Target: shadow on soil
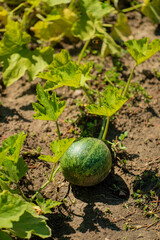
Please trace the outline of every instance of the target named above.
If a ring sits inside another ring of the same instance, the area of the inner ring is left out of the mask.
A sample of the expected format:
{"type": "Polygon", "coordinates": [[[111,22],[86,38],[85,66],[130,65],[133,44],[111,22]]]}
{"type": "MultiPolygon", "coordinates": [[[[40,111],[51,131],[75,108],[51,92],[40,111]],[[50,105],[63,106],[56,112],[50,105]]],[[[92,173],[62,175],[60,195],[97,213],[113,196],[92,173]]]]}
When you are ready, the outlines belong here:
{"type": "Polygon", "coordinates": [[[72,189],[73,195],[74,193],[75,198],[80,199],[80,200],[89,204],[93,204],[96,202],[100,202],[111,205],[117,205],[122,203],[128,199],[129,197],[129,190],[126,184],[122,178],[116,174],[114,174],[110,173],[106,179],[102,182],[101,183],[91,187],[80,187],[72,185],[71,187],[72,189]]]}
{"type": "Polygon", "coordinates": [[[154,191],[156,195],[160,197],[160,177],[158,177],[158,169],[154,171],[149,170],[145,170],[142,174],[141,176],[137,177],[135,181],[134,182],[133,187],[133,191],[136,192],[139,190],[140,190],[142,194],[148,194],[148,198],[152,194],[151,191],[154,191]]]}
{"type": "Polygon", "coordinates": [[[67,214],[63,213],[63,209],[48,215],[49,220],[48,223],[52,230],[52,238],[47,238],[50,240],[54,238],[63,239],[72,239],[67,235],[73,234],[77,232],[86,233],[87,231],[92,232],[100,232],[99,228],[104,229],[104,230],[108,228],[115,231],[120,231],[121,229],[114,223],[109,220],[107,215],[105,211],[96,206],[96,203],[101,203],[105,204],[116,205],[121,204],[129,198],[129,190],[126,184],[123,179],[119,176],[115,174],[110,173],[104,181],[97,185],[90,187],[82,187],[71,185],[69,185],[68,190],[67,197],[69,193],[73,193],[74,197],[82,201],[82,206],[84,202],[84,206],[79,214],[73,212],[75,211],[69,213],[69,210],[67,206],[64,206],[65,211],[67,211],[67,214]],[[77,218],[78,223],[72,226],[73,218],[77,218]]]}
{"type": "Polygon", "coordinates": [[[31,122],[31,121],[25,118],[21,115],[20,115],[16,109],[12,109],[7,107],[1,106],[0,107],[0,122],[4,122],[7,123],[11,120],[8,120],[8,117],[12,117],[12,118],[16,116],[17,116],[17,121],[20,119],[24,121],[25,122],[31,122]]]}

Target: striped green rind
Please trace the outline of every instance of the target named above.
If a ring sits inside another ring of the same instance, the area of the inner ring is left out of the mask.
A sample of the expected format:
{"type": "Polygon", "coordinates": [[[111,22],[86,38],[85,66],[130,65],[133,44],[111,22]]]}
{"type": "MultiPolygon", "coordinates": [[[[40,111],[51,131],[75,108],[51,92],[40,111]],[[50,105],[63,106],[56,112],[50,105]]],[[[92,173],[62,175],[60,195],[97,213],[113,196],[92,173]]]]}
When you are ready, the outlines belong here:
{"type": "Polygon", "coordinates": [[[111,155],[109,150],[105,143],[98,139],[94,138],[84,138],[72,144],[61,158],[60,163],[61,170],[66,180],[75,185],[84,186],[91,186],[97,184],[105,179],[108,174],[110,171],[112,163],[111,155]]]}

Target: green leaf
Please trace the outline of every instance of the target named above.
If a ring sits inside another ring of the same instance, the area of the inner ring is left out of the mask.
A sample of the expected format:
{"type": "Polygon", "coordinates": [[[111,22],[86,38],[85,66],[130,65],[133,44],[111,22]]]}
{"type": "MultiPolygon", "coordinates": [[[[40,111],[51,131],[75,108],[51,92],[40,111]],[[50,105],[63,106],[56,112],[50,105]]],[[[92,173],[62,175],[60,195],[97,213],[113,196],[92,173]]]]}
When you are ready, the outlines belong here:
{"type": "Polygon", "coordinates": [[[26,176],[24,175],[28,172],[28,168],[24,161],[24,160],[21,156],[18,160],[17,164],[16,167],[17,165],[18,175],[19,180],[20,179],[24,176],[26,176]]]}
{"type": "Polygon", "coordinates": [[[144,0],[145,3],[141,10],[143,14],[150,18],[151,20],[154,24],[159,23],[160,23],[160,0],[155,0],[151,1],[147,0],[146,1],[144,0]]]}
{"type": "Polygon", "coordinates": [[[75,140],[74,138],[69,138],[71,139],[66,139],[56,140],[51,143],[50,146],[51,149],[54,154],[54,156],[52,157],[49,155],[43,155],[39,156],[39,159],[44,160],[50,162],[56,163],[62,156],[67,150],[69,147],[75,140]]]}
{"type": "Polygon", "coordinates": [[[30,81],[36,78],[36,75],[50,64],[53,59],[53,49],[49,47],[43,48],[42,50],[38,49],[38,48],[33,51],[29,50],[26,44],[30,42],[30,35],[22,31],[21,26],[18,22],[11,21],[6,27],[6,31],[2,40],[0,43],[0,60],[3,64],[3,81],[6,86],[9,86],[23,76],[27,70],[29,78],[30,81]]]}
{"type": "Polygon", "coordinates": [[[11,136],[5,140],[3,141],[2,146],[0,149],[0,154],[2,154],[1,158],[3,155],[3,153],[7,154],[7,155],[6,159],[10,160],[16,163],[17,163],[19,159],[19,155],[25,139],[27,135],[26,135],[22,132],[18,133],[20,134],[16,134],[12,136],[11,136]]]}
{"type": "Polygon", "coordinates": [[[114,10],[114,8],[110,5],[108,3],[104,3],[104,4],[97,0],[86,0],[88,1],[83,0],[81,1],[85,10],[87,14],[92,16],[93,17],[98,20],[100,20],[104,17],[102,16],[109,14],[110,12],[114,10]]]}
{"type": "Polygon", "coordinates": [[[51,63],[53,55],[53,49],[49,47],[46,47],[41,50],[37,49],[33,51],[29,51],[27,48],[25,48],[17,53],[15,53],[6,58],[3,59],[3,66],[4,64],[3,71],[3,81],[6,86],[10,85],[16,81],[24,75],[27,70],[27,72],[29,77],[29,81],[34,80],[37,76],[38,73],[44,69],[51,63]]]}
{"type": "Polygon", "coordinates": [[[6,26],[6,31],[3,38],[0,42],[0,57],[11,54],[15,52],[20,51],[23,47],[23,45],[25,45],[30,42],[30,35],[25,32],[22,31],[21,26],[18,22],[13,21],[9,21],[7,25],[6,26]]]}
{"type": "Polygon", "coordinates": [[[115,55],[118,56],[120,55],[121,47],[118,45],[116,43],[110,35],[106,32],[104,35],[100,35],[100,39],[101,37],[103,41],[101,49],[101,56],[104,57],[108,55],[109,54],[115,55]]]}
{"type": "Polygon", "coordinates": [[[78,88],[82,86],[84,86],[85,82],[91,79],[89,72],[90,72],[92,66],[89,63],[85,64],[79,66],[76,62],[71,61],[71,58],[69,54],[66,50],[62,50],[62,51],[54,56],[53,61],[49,66],[48,69],[50,71],[46,72],[46,71],[39,74],[37,75],[40,77],[48,81],[46,83],[43,88],[48,91],[48,90],[52,90],[63,86],[66,86],[78,88]]]}
{"type": "Polygon", "coordinates": [[[26,210],[27,206],[26,202],[19,196],[15,194],[11,194],[11,193],[7,191],[2,191],[4,192],[0,193],[0,229],[3,228],[11,228],[13,225],[13,221],[19,221],[20,217],[24,212],[26,210]]]}
{"type": "Polygon", "coordinates": [[[122,135],[121,133],[119,137],[118,137],[120,141],[122,141],[127,137],[128,133],[126,130],[122,135]]]}
{"type": "Polygon", "coordinates": [[[12,239],[6,232],[0,231],[0,239],[3,240],[12,240],[12,239]]]}
{"type": "Polygon", "coordinates": [[[78,19],[74,24],[72,28],[72,31],[74,36],[79,38],[83,41],[86,41],[94,38],[95,36],[96,38],[97,28],[97,22],[102,24],[102,22],[103,16],[108,14],[115,9],[112,7],[107,3],[101,3],[100,1],[96,0],[87,0],[89,1],[81,0],[83,1],[79,1],[79,11],[80,11],[78,19]]]}
{"type": "Polygon", "coordinates": [[[136,62],[136,65],[138,65],[142,63],[151,57],[160,50],[160,39],[155,39],[151,42],[149,44],[149,38],[142,38],[144,39],[135,40],[137,39],[130,40],[126,42],[125,43],[126,47],[127,45],[127,50],[131,55],[136,62]]]}
{"type": "Polygon", "coordinates": [[[16,184],[19,180],[18,174],[18,170],[14,162],[6,159],[3,164],[3,168],[5,169],[5,172],[6,170],[9,177],[9,181],[10,179],[12,182],[16,182],[16,184]]]}
{"type": "Polygon", "coordinates": [[[9,13],[1,6],[0,7],[0,20],[3,25],[6,25],[7,23],[7,21],[9,13]]]}
{"type": "Polygon", "coordinates": [[[89,113],[103,116],[110,117],[116,113],[123,105],[128,99],[126,97],[122,97],[121,95],[122,93],[122,89],[119,89],[115,87],[109,86],[108,86],[106,90],[103,93],[102,105],[100,106],[99,106],[95,104],[88,105],[86,108],[87,108],[89,113]]]}
{"type": "Polygon", "coordinates": [[[66,4],[70,2],[72,0],[41,0],[46,3],[48,4],[46,5],[49,5],[51,7],[56,6],[54,5],[66,4]]]}
{"type": "Polygon", "coordinates": [[[66,105],[65,101],[63,101],[59,102],[59,100],[56,96],[56,94],[54,91],[51,96],[49,93],[44,91],[43,87],[39,84],[37,86],[37,99],[38,99],[40,103],[33,103],[33,107],[36,112],[33,117],[36,119],[43,120],[48,120],[57,121],[59,117],[62,113],[66,105]]]}
{"type": "Polygon", "coordinates": [[[117,23],[113,25],[112,29],[111,30],[111,35],[115,41],[121,42],[122,41],[126,41],[127,39],[131,34],[131,30],[129,24],[128,26],[128,21],[127,16],[123,13],[119,13],[118,16],[117,23]]]}
{"type": "Polygon", "coordinates": [[[34,209],[31,203],[27,203],[27,208],[25,212],[21,216],[18,222],[13,222],[13,225],[12,230],[17,234],[15,235],[21,238],[25,238],[30,239],[32,234],[36,235],[42,238],[46,238],[51,236],[51,229],[47,226],[46,221],[48,219],[43,216],[39,216],[34,209]]]}
{"type": "Polygon", "coordinates": [[[47,200],[43,198],[39,198],[35,200],[37,201],[36,202],[41,209],[42,213],[47,214],[47,213],[51,213],[52,212],[51,209],[56,207],[62,204],[62,202],[56,201],[52,201],[51,199],[47,199],[47,200]]]}
{"type": "Polygon", "coordinates": [[[74,38],[72,33],[71,30],[73,23],[76,21],[77,17],[75,13],[70,9],[69,8],[65,8],[63,9],[55,10],[48,14],[45,20],[36,22],[36,23],[31,29],[34,33],[37,38],[39,38],[44,41],[54,41],[58,42],[65,36],[70,39],[73,40],[74,38]]]}

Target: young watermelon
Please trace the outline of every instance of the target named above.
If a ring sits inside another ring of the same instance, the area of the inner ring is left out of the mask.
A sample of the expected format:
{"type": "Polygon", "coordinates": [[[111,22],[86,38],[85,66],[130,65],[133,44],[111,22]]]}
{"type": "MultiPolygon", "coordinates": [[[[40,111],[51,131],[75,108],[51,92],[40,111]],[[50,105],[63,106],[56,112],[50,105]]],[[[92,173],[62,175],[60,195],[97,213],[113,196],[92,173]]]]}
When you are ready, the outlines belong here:
{"type": "Polygon", "coordinates": [[[61,158],[60,161],[60,167],[63,174],[66,179],[66,180],[75,185],[84,186],[91,186],[97,184],[105,179],[108,174],[110,171],[112,163],[111,155],[109,150],[105,143],[98,139],[94,138],[84,138],[80,140],[73,143],[64,154],[61,158]]]}

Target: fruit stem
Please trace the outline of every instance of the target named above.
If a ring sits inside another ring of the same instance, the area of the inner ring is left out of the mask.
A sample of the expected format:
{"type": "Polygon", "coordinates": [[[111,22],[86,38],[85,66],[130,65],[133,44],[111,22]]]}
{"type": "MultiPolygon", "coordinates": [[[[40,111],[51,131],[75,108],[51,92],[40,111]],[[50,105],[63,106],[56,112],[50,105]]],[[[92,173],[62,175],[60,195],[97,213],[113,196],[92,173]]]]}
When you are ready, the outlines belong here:
{"type": "Polygon", "coordinates": [[[107,117],[107,122],[106,123],[104,132],[102,137],[102,141],[105,141],[106,136],[108,131],[109,125],[110,117],[107,117]]]}
{"type": "Polygon", "coordinates": [[[98,138],[98,139],[102,139],[102,136],[105,128],[106,120],[106,116],[104,116],[101,128],[98,138]]]}
{"type": "Polygon", "coordinates": [[[58,135],[59,140],[61,140],[61,136],[59,126],[58,122],[56,120],[56,124],[58,135]]]}

